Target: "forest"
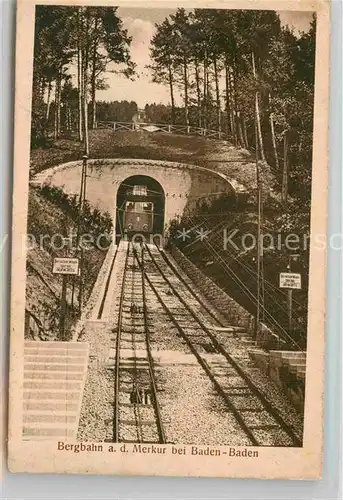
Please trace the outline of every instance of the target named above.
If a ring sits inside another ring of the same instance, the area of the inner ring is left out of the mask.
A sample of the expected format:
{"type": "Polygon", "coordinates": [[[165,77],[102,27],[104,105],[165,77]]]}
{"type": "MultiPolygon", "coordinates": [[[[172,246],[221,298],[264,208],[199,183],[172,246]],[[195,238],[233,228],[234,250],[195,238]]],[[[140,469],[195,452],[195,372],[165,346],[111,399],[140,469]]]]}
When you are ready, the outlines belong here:
{"type": "Polygon", "coordinates": [[[106,87],[105,71],[121,72],[127,79],[133,76],[135,67],[131,59],[129,50],[131,39],[123,26],[123,22],[117,15],[117,8],[89,7],[36,6],[36,21],[34,51],[33,84],[31,138],[31,147],[42,146],[47,143],[52,123],[53,127],[53,138],[58,139],[63,133],[77,131],[78,140],[85,143],[85,153],[89,154],[89,138],[88,129],[96,127],[96,91],[106,87]]]}
{"type": "Polygon", "coordinates": [[[315,41],[316,24],[313,18],[309,31],[297,37],[287,26],[282,27],[276,11],[260,11],[197,9],[191,12],[180,9],[156,26],[156,32],[151,43],[152,70],[154,80],[168,86],[170,94],[170,119],[172,123],[180,122],[180,113],[175,104],[174,92],[176,88],[182,89],[183,105],[183,123],[223,131],[235,145],[254,150],[256,142],[259,159],[272,165],[281,187],[284,203],[289,192],[306,203],[310,203],[312,147],[315,41]]]}
{"type": "MultiPolygon", "coordinates": [[[[280,19],[276,11],[262,11],[199,9],[190,12],[181,8],[157,25],[150,45],[151,61],[149,68],[152,80],[168,87],[170,95],[170,106],[153,103],[145,105],[146,120],[152,122],[163,122],[196,126],[220,131],[235,145],[256,152],[260,160],[272,166],[285,205],[289,194],[309,210],[311,182],[315,39],[316,25],[314,17],[309,31],[296,36],[287,26],[281,26],[280,19]],[[181,93],[182,106],[175,101],[175,92],[181,93]]],[[[37,6],[34,54],[34,65],[31,146],[44,145],[49,137],[56,139],[64,134],[77,133],[79,141],[85,141],[85,151],[89,152],[88,129],[95,128],[97,120],[130,121],[137,110],[136,102],[96,102],[96,90],[107,88],[106,72],[116,72],[139,81],[130,53],[131,39],[115,7],[83,7],[37,6]]]]}

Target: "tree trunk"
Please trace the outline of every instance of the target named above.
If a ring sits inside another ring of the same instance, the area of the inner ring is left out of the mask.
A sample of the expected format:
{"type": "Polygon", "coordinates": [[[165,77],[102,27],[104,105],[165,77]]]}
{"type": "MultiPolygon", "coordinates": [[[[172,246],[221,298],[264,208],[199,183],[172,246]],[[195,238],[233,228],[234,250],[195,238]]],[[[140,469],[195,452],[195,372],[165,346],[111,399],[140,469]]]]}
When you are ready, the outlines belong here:
{"type": "Polygon", "coordinates": [[[240,125],[240,120],[238,107],[237,88],[238,75],[237,68],[236,53],[234,57],[233,75],[232,82],[233,80],[233,85],[234,107],[234,117],[235,129],[236,141],[236,145],[238,145],[238,143],[243,147],[244,147],[244,143],[242,140],[242,131],[240,125]]]}
{"type": "MultiPolygon", "coordinates": [[[[279,162],[277,148],[275,134],[274,125],[273,112],[271,112],[269,117],[270,121],[271,132],[273,149],[275,162],[275,167],[278,172],[279,170],[279,162]]],[[[269,102],[271,106],[271,97],[269,93],[269,102]]]]}
{"type": "Polygon", "coordinates": [[[46,124],[48,124],[49,120],[50,110],[51,98],[52,82],[50,79],[48,83],[48,88],[47,101],[46,114],[45,118],[46,120],[46,124]]]}
{"type": "Polygon", "coordinates": [[[85,40],[85,44],[83,58],[83,113],[84,135],[84,154],[88,156],[89,154],[89,142],[88,119],[88,90],[89,80],[88,75],[89,53],[89,47],[88,42],[89,32],[88,34],[89,28],[89,19],[87,15],[87,10],[86,15],[85,40]]]}
{"type": "Polygon", "coordinates": [[[238,110],[237,115],[237,124],[239,141],[242,148],[246,148],[246,146],[243,133],[242,124],[241,114],[238,110]]]}
{"type": "Polygon", "coordinates": [[[220,100],[219,79],[218,71],[217,58],[215,54],[214,56],[214,61],[213,59],[214,68],[215,80],[216,98],[217,118],[217,129],[220,134],[221,131],[221,111],[220,100]]]}
{"type": "Polygon", "coordinates": [[[171,102],[171,106],[172,120],[172,124],[175,125],[175,100],[174,95],[173,76],[171,63],[169,63],[168,68],[169,79],[169,83],[171,102]]]}
{"type": "Polygon", "coordinates": [[[183,68],[184,70],[184,94],[185,104],[185,123],[188,128],[189,125],[189,119],[188,100],[188,81],[187,62],[186,55],[184,54],[183,68]]]}
{"type": "Polygon", "coordinates": [[[207,104],[208,93],[207,82],[207,71],[208,73],[207,66],[207,51],[205,47],[204,59],[203,66],[204,77],[203,86],[203,114],[202,112],[203,120],[203,126],[206,130],[208,120],[207,113],[208,109],[207,104]]]}
{"type": "Polygon", "coordinates": [[[92,73],[91,80],[91,129],[95,129],[96,127],[96,96],[95,81],[95,77],[94,80],[94,84],[93,81],[93,75],[92,73]]]}
{"type": "Polygon", "coordinates": [[[237,126],[234,113],[234,97],[233,99],[234,91],[234,85],[233,76],[232,72],[229,71],[229,81],[230,95],[232,98],[232,105],[230,108],[230,115],[231,127],[233,138],[234,145],[238,146],[237,145],[237,126]]]}
{"type": "Polygon", "coordinates": [[[198,122],[198,126],[200,129],[202,125],[202,121],[201,96],[200,82],[199,71],[199,65],[197,57],[195,60],[195,70],[196,88],[197,94],[198,122]]]}
{"type": "Polygon", "coordinates": [[[84,85],[83,107],[83,120],[84,128],[83,132],[84,138],[84,154],[89,155],[89,141],[88,120],[88,94],[86,89],[88,88],[88,70],[86,66],[84,69],[84,73],[83,77],[84,85]]]}
{"type": "Polygon", "coordinates": [[[78,138],[81,143],[83,140],[83,121],[82,117],[83,111],[82,112],[83,107],[82,103],[83,103],[83,88],[82,82],[83,84],[82,70],[83,64],[82,57],[81,34],[82,22],[81,18],[82,14],[82,8],[79,8],[77,18],[78,33],[77,62],[77,69],[78,91],[78,138]]]}
{"type": "Polygon", "coordinates": [[[242,115],[242,120],[243,132],[244,140],[246,145],[246,149],[249,149],[249,144],[247,132],[246,121],[244,115],[242,115]]]}
{"type": "MultiPolygon", "coordinates": [[[[255,97],[255,110],[258,134],[259,148],[262,162],[266,162],[264,150],[262,133],[260,117],[259,102],[259,94],[258,90],[256,90],[255,97]]],[[[253,51],[252,54],[252,59],[253,75],[256,82],[257,82],[257,78],[255,62],[255,56],[253,51]]]]}
{"type": "Polygon", "coordinates": [[[61,76],[62,71],[60,69],[58,84],[59,82],[58,89],[58,100],[57,117],[58,121],[57,122],[57,131],[59,137],[61,133],[61,96],[62,84],[61,80],[62,78],[62,74],[61,76]]]}
{"type": "Polygon", "coordinates": [[[271,113],[270,116],[270,122],[272,138],[273,150],[274,151],[275,167],[278,171],[279,169],[279,162],[277,148],[275,134],[274,126],[273,113],[271,113]]]}
{"type": "Polygon", "coordinates": [[[229,71],[229,66],[228,59],[226,56],[225,63],[225,89],[226,111],[226,117],[227,135],[228,141],[233,134],[233,133],[231,125],[231,115],[230,96],[230,92],[229,71]]]}
{"type": "Polygon", "coordinates": [[[288,196],[288,140],[287,131],[285,131],[284,134],[284,152],[283,165],[282,186],[282,202],[285,207],[287,206],[288,196]]]}
{"type": "Polygon", "coordinates": [[[98,24],[98,20],[96,17],[94,27],[95,33],[94,35],[95,37],[93,45],[92,56],[92,61],[91,84],[91,128],[94,129],[96,128],[96,67],[97,47],[98,43],[97,36],[96,32],[98,24]]]}
{"type": "Polygon", "coordinates": [[[71,133],[72,129],[72,115],[71,108],[72,107],[68,106],[68,129],[71,133]]]}
{"type": "Polygon", "coordinates": [[[58,84],[58,75],[56,78],[55,85],[55,89],[54,108],[54,132],[53,136],[55,141],[58,137],[58,116],[57,118],[58,113],[57,109],[58,103],[58,92],[57,88],[58,84]]]}
{"type": "Polygon", "coordinates": [[[57,73],[55,91],[55,115],[54,134],[54,138],[55,140],[59,138],[60,134],[61,126],[61,93],[61,69],[58,69],[57,73]]]}

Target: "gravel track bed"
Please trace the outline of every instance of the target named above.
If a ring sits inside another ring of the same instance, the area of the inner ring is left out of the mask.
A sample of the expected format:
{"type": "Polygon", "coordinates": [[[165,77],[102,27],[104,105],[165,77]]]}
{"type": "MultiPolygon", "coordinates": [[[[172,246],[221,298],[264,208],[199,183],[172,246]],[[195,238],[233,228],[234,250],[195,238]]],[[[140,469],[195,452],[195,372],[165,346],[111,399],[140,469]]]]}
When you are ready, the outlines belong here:
{"type": "Polygon", "coordinates": [[[113,345],[111,330],[101,327],[91,326],[86,324],[85,329],[84,341],[90,342],[90,356],[86,381],[84,391],[81,410],[78,433],[78,440],[85,441],[103,441],[109,437],[108,434],[111,433],[111,427],[113,420],[114,380],[113,372],[107,368],[108,351],[113,345]]]}
{"type": "Polygon", "coordinates": [[[200,367],[178,366],[165,366],[156,373],[159,384],[164,387],[164,392],[158,396],[161,407],[162,420],[165,424],[165,429],[168,442],[173,443],[210,445],[227,444],[233,446],[252,444],[238,425],[235,419],[228,411],[213,390],[211,382],[203,375],[200,367]]]}
{"type": "Polygon", "coordinates": [[[129,440],[139,442],[143,441],[150,442],[158,442],[158,432],[153,427],[144,425],[140,429],[133,427],[135,426],[129,425],[124,424],[120,426],[120,430],[119,434],[120,436],[120,440],[129,440]]]}

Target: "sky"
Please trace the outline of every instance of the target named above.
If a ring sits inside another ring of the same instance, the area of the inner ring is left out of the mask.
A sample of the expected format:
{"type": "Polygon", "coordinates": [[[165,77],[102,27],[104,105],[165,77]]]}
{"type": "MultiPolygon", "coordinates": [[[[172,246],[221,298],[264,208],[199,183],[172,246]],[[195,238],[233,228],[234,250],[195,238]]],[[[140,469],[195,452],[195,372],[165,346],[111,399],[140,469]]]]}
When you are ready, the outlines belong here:
{"type": "MultiPolygon", "coordinates": [[[[149,52],[150,41],[155,32],[155,28],[154,24],[162,21],[169,15],[175,12],[175,9],[133,8],[126,8],[118,7],[118,15],[122,18],[124,26],[132,38],[130,53],[132,60],[137,65],[136,70],[138,74],[134,81],[128,80],[124,76],[108,72],[104,75],[109,86],[107,90],[97,91],[96,99],[109,101],[116,100],[125,100],[137,102],[139,108],[144,108],[146,103],[154,103],[170,104],[169,87],[151,82],[151,75],[145,66],[151,63],[149,52]]],[[[312,19],[312,12],[298,11],[278,11],[282,25],[287,25],[294,30],[295,34],[308,31],[310,23],[312,19]]],[[[180,94],[176,93],[176,104],[181,103],[181,99],[180,94]]]]}

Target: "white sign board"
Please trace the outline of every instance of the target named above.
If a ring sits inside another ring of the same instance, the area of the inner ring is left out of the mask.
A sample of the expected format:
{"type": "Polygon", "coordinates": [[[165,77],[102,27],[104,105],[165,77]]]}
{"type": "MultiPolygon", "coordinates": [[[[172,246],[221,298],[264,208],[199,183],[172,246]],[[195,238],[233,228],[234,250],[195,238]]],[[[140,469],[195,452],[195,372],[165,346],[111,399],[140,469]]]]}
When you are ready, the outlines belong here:
{"type": "Polygon", "coordinates": [[[299,273],[291,273],[283,272],[285,273],[280,273],[280,279],[279,284],[280,288],[297,289],[301,289],[301,274],[299,273]]]}
{"type": "Polygon", "coordinates": [[[77,258],[54,258],[53,267],[53,274],[60,274],[77,275],[79,271],[79,259],[77,258]]]}

